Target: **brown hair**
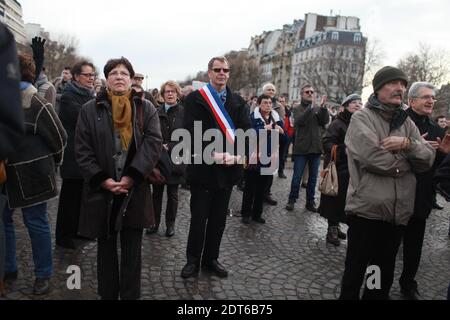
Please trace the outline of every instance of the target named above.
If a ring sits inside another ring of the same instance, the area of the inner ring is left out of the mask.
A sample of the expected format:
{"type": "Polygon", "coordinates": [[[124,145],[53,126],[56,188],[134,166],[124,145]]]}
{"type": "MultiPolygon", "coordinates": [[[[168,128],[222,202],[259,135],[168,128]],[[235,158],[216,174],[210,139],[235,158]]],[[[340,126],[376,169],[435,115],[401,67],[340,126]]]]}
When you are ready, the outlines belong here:
{"type": "Polygon", "coordinates": [[[81,75],[82,71],[82,69],[84,66],[88,66],[92,68],[95,73],[95,69],[94,64],[88,61],[84,60],[83,61],[76,63],[71,70],[71,73],[73,76],[77,75],[77,76],[81,75]]]}
{"type": "Polygon", "coordinates": [[[36,75],[36,68],[33,60],[31,56],[26,54],[19,54],[18,56],[21,75],[21,81],[33,83],[35,79],[36,75]]]}
{"type": "Polygon", "coordinates": [[[131,80],[133,78],[134,78],[135,73],[132,65],[129,60],[123,57],[119,58],[121,59],[110,59],[106,64],[104,68],[104,72],[105,78],[108,78],[110,72],[119,65],[124,65],[127,70],[129,71],[131,80]]]}
{"type": "Polygon", "coordinates": [[[226,57],[222,56],[218,57],[213,57],[208,64],[208,70],[212,70],[213,68],[214,62],[216,61],[220,61],[227,64],[229,68],[230,66],[230,65],[226,57]]]}

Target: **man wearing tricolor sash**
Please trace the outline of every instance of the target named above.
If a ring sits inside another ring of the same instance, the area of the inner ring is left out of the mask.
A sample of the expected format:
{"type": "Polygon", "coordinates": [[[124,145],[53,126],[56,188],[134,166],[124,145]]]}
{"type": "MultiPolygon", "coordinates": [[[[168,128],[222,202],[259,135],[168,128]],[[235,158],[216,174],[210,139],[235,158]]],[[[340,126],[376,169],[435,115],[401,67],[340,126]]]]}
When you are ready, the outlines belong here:
{"type": "Polygon", "coordinates": [[[187,181],[190,186],[191,194],[191,219],[187,250],[187,263],[180,274],[184,279],[197,276],[200,268],[223,278],[228,277],[228,272],[218,261],[221,241],[226,223],[227,211],[232,189],[241,179],[243,168],[238,154],[234,152],[236,143],[235,133],[237,129],[248,130],[251,126],[248,108],[243,98],[233,93],[227,85],[230,74],[230,66],[225,57],[215,57],[208,63],[208,76],[210,80],[209,84],[187,96],[185,103],[184,128],[190,132],[191,136],[190,146],[191,162],[187,169],[187,181]],[[209,154],[214,163],[204,158],[204,152],[210,142],[206,141],[199,143],[198,138],[194,133],[200,125],[202,136],[205,132],[213,130],[218,140],[223,140],[224,151],[214,151],[209,154]]]}

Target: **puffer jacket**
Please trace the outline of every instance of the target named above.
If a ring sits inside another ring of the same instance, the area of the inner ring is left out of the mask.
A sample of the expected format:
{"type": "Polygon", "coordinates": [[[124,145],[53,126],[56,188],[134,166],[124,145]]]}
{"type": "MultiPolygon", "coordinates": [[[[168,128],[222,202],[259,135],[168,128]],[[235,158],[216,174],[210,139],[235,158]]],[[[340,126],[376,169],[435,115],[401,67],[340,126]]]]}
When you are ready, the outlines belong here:
{"type": "Polygon", "coordinates": [[[416,182],[415,173],[425,172],[432,167],[435,157],[435,152],[431,147],[422,137],[413,121],[405,114],[396,122],[394,118],[388,119],[385,112],[389,107],[383,106],[373,94],[364,110],[353,115],[345,141],[347,149],[350,180],[347,197],[346,210],[347,214],[359,216],[371,220],[379,220],[398,225],[407,225],[413,213],[416,188],[416,182]],[[408,149],[398,152],[387,151],[380,146],[380,141],[390,136],[408,137],[412,142],[408,149]]]}
{"type": "Polygon", "coordinates": [[[7,176],[6,189],[10,208],[18,208],[29,207],[46,201],[57,196],[58,192],[56,184],[56,166],[59,165],[63,158],[63,153],[67,140],[67,135],[61,123],[52,106],[37,95],[37,88],[30,86],[22,92],[22,104],[24,112],[24,118],[26,134],[17,148],[13,155],[10,156],[7,167],[7,176]]]}

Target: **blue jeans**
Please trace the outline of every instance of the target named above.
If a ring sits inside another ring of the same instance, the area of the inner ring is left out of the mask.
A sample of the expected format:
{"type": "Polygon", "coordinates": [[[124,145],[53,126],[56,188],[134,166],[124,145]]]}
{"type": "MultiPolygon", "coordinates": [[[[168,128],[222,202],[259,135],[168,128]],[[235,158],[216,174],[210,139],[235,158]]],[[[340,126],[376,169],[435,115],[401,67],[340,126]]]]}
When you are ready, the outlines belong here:
{"type": "Polygon", "coordinates": [[[318,173],[320,165],[321,159],[321,154],[307,154],[309,155],[293,156],[294,164],[294,171],[291,185],[291,189],[289,197],[289,203],[294,203],[298,200],[300,191],[301,183],[304,171],[307,164],[309,165],[309,178],[307,188],[307,203],[312,205],[315,201],[315,193],[317,182],[318,173]]]}
{"type": "MultiPolygon", "coordinates": [[[[53,269],[52,260],[52,252],[51,233],[47,211],[47,203],[43,203],[27,208],[22,209],[24,223],[28,230],[31,241],[35,273],[36,278],[47,278],[51,277],[53,269]]],[[[17,272],[16,251],[16,241],[15,230],[12,217],[14,211],[6,207],[3,212],[6,241],[6,272],[17,272]]]]}

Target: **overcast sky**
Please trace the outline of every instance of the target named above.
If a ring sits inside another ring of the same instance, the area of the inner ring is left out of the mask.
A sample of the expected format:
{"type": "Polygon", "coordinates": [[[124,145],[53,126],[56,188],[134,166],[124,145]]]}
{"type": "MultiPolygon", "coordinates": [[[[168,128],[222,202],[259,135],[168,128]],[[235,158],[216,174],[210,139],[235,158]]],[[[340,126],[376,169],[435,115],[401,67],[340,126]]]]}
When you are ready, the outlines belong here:
{"type": "Polygon", "coordinates": [[[150,1],[134,0],[86,0],[70,1],[44,0],[19,0],[23,7],[24,21],[28,23],[39,23],[52,34],[67,34],[75,36],[79,41],[79,53],[92,59],[96,66],[102,69],[105,63],[109,58],[125,56],[133,63],[136,71],[149,76],[148,88],[159,87],[161,83],[169,79],[182,80],[200,70],[205,70],[208,60],[213,56],[248,47],[252,36],[290,24],[295,19],[303,19],[307,12],[329,15],[331,10],[336,14],[359,17],[364,37],[379,39],[386,54],[385,64],[396,64],[399,59],[407,53],[416,50],[419,42],[425,42],[435,48],[450,50],[450,39],[448,17],[450,10],[450,0],[395,0],[391,1],[357,0],[342,0],[338,1],[324,0],[307,1],[293,0],[263,0],[253,1],[237,0],[217,1],[195,0],[150,1]]]}

